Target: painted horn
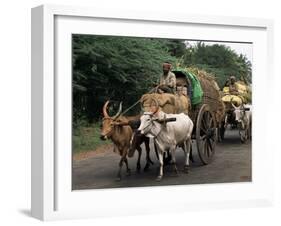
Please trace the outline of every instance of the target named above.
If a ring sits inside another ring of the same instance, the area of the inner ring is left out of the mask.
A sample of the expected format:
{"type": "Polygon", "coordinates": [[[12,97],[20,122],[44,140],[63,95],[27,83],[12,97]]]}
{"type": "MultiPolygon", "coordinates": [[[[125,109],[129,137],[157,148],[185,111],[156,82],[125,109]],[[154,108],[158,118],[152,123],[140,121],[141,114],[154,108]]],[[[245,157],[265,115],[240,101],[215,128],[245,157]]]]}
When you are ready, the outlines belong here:
{"type": "MultiPolygon", "coordinates": [[[[159,107],[159,104],[157,100],[158,99],[152,98],[152,101],[154,101],[156,105],[156,111],[154,113],[158,111],[159,107]]],[[[152,103],[151,104],[152,106],[152,103]]]]}
{"type": "Polygon", "coordinates": [[[141,98],[140,100],[141,110],[143,113],[145,111],[144,104],[144,103],[147,99],[145,95],[145,93],[141,98]]]}
{"type": "Polygon", "coordinates": [[[234,105],[232,99],[234,98],[231,98],[230,102],[232,106],[232,107],[236,109],[237,107],[234,105]]]}
{"type": "Polygon", "coordinates": [[[109,103],[109,99],[108,102],[107,100],[103,107],[103,116],[106,117],[110,117],[107,112],[107,107],[109,103]]]}
{"type": "Polygon", "coordinates": [[[116,115],[113,116],[114,121],[115,120],[121,115],[122,111],[122,102],[120,102],[118,112],[117,111],[116,115]]]}

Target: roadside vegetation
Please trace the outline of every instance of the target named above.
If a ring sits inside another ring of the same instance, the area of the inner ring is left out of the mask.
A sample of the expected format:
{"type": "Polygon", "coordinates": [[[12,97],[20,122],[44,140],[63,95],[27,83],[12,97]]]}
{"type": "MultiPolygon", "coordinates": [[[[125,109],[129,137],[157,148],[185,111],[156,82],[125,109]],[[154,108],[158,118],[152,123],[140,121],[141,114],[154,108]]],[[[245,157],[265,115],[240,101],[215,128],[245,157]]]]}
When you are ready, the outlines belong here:
{"type": "Polygon", "coordinates": [[[78,154],[82,152],[92,151],[95,150],[103,145],[111,144],[110,143],[110,141],[104,141],[100,140],[100,126],[98,123],[94,123],[90,124],[84,123],[85,124],[81,124],[78,126],[73,128],[73,148],[74,154],[78,154]]]}

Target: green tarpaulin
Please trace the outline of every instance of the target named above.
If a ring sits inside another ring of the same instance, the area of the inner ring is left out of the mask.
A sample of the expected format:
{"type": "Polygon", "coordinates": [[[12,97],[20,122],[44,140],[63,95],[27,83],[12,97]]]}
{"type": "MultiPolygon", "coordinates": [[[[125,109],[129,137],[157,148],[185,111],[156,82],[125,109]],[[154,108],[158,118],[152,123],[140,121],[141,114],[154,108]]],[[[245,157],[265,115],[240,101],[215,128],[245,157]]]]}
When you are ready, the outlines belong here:
{"type": "Polygon", "coordinates": [[[191,104],[194,105],[200,104],[202,101],[203,93],[202,86],[201,88],[200,82],[196,75],[188,71],[183,69],[184,70],[179,69],[181,70],[176,69],[178,70],[173,71],[177,77],[177,73],[178,74],[184,75],[187,79],[187,80],[191,82],[191,89],[192,89],[190,94],[191,96],[191,104]]]}

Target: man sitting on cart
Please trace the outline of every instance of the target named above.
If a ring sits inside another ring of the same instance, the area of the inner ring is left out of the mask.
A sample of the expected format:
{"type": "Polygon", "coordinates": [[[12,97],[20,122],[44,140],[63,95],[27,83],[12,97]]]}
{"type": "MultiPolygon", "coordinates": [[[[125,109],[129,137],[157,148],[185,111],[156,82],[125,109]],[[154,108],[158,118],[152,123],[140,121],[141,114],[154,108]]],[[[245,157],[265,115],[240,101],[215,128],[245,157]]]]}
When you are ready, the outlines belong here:
{"type": "Polygon", "coordinates": [[[163,73],[161,77],[160,76],[160,81],[157,90],[158,93],[170,93],[174,94],[176,90],[176,77],[174,73],[172,72],[171,71],[172,66],[170,63],[166,62],[164,63],[163,64],[163,73]]]}
{"type": "Polygon", "coordinates": [[[239,95],[238,87],[236,83],[236,79],[235,76],[231,76],[230,78],[229,87],[229,93],[232,95],[239,95]]]}

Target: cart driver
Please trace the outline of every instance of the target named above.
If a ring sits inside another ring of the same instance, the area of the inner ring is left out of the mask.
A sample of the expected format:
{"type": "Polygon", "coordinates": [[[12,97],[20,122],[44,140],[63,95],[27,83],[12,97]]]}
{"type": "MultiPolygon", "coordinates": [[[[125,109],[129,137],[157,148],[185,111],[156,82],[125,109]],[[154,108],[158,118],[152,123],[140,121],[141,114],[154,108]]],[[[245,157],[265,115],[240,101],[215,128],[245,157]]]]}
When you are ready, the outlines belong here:
{"type": "Polygon", "coordinates": [[[160,93],[175,93],[176,87],[176,77],[174,73],[172,72],[171,71],[172,66],[170,63],[166,62],[164,63],[163,64],[163,73],[160,79],[159,85],[157,91],[160,93]]]}
{"type": "Polygon", "coordinates": [[[232,95],[237,95],[239,94],[238,89],[236,82],[236,80],[235,76],[230,76],[229,89],[229,93],[232,95]]]}

